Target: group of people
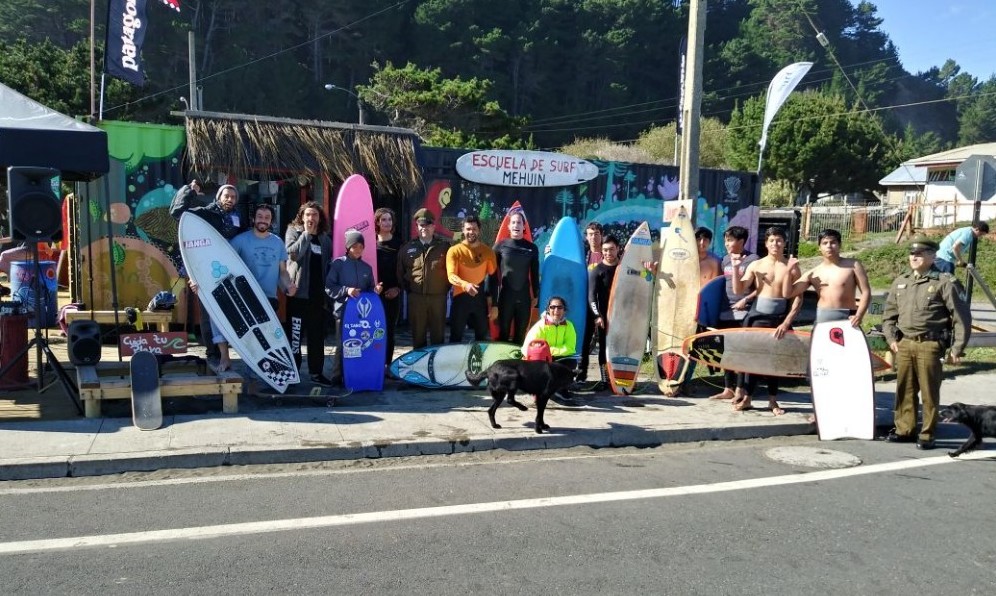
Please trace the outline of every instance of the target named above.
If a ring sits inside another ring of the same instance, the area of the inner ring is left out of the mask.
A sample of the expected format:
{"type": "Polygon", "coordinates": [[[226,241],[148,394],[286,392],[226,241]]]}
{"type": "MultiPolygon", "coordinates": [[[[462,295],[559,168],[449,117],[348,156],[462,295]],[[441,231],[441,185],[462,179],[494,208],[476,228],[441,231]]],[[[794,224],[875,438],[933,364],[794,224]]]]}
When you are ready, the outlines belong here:
{"type": "MultiPolygon", "coordinates": [[[[397,214],[384,207],[375,212],[377,279],[362,258],[366,249],[363,234],[352,229],[345,234],[346,254],[333,259],[328,219],[318,203],[306,202],[289,225],[283,242],[270,231],[274,213],[268,205],[257,206],[250,227],[242,225],[236,211],[239,191],[229,184],[219,188],[213,201],[206,201],[196,180],[177,191],[170,212],[178,219],[185,210],[197,212],[229,240],[275,305],[278,289],[287,294],[287,330],[298,366],[302,363],[302,345],[306,342],[312,382],[332,386],[342,384],[342,353],[336,349],[329,378],[324,375],[326,333],[331,319],[337,345],[341,338],[341,316],[347,299],[367,290],[380,295],[387,320],[386,368],[391,362],[404,291],[414,349],[446,342],[447,299],[450,294],[449,343],[461,343],[469,327],[478,342],[492,339],[488,326],[496,321],[500,340],[521,344],[524,354],[537,340],[546,344],[551,357],[576,367],[576,381],[587,383],[590,353],[596,341],[600,379],[591,388],[602,391],[607,387],[606,348],[608,297],[620,258],[620,241],[593,222],[585,228],[585,256],[588,267],[588,303],[570,306],[562,296],[549,297],[538,320],[530,328],[529,321],[539,293],[539,253],[535,244],[524,237],[526,222],[522,211],[509,214],[509,236],[492,247],[481,242],[481,221],[473,214],[463,219],[461,240],[454,245],[435,234],[435,214],[423,208],[413,215],[417,235],[406,243],[397,235],[397,214]],[[579,354],[576,349],[578,332],[566,316],[570,308],[585,308],[586,317],[579,354]]],[[[970,312],[958,280],[950,273],[965,260],[963,252],[989,228],[982,222],[952,232],[941,244],[921,235],[914,238],[909,251],[910,272],[898,276],[889,290],[881,329],[896,358],[897,380],[895,427],[887,439],[896,442],[915,442],[922,449],[933,448],[943,356],[948,350],[954,362],[963,354],[970,330],[970,312]],[[923,424],[915,435],[918,400],[923,402],[923,424]]],[[[707,227],[696,230],[701,285],[725,275],[729,308],[722,311],[719,328],[750,327],[770,328],[776,340],[789,331],[802,306],[802,293],[812,288],[818,295],[816,322],[840,320],[859,328],[869,307],[871,290],[866,272],[858,260],[841,256],[841,233],[829,228],[818,235],[821,263],[802,273],[797,258],[785,256],[786,234],[777,226],[764,231],[765,257],[747,251],[748,229],[733,225],[723,232],[726,255],[721,259],[709,251],[714,236],[707,227]]],[[[731,401],[736,411],[750,410],[759,384],[765,382],[770,411],[780,416],[777,379],[726,371],[723,390],[710,398],[731,401]]],[[[208,353],[220,370],[231,365],[224,337],[202,309],[202,332],[212,340],[208,353]]]]}

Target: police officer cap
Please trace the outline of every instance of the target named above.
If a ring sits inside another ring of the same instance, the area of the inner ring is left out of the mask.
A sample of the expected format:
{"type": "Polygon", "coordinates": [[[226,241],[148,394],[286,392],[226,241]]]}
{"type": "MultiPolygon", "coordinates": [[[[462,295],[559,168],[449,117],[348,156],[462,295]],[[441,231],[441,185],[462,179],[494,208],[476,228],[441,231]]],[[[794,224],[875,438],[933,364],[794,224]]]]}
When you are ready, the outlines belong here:
{"type": "Polygon", "coordinates": [[[346,230],[345,237],[345,246],[348,251],[352,246],[358,243],[365,246],[365,242],[362,233],[354,229],[346,230]]]}
{"type": "Polygon", "coordinates": [[[435,223],[435,219],[432,212],[425,208],[422,208],[414,213],[414,219],[417,224],[431,224],[435,223]]]}
{"type": "Polygon", "coordinates": [[[930,250],[935,252],[938,251],[939,247],[938,243],[934,240],[924,235],[920,234],[915,236],[912,240],[910,247],[911,250],[930,250]]]}

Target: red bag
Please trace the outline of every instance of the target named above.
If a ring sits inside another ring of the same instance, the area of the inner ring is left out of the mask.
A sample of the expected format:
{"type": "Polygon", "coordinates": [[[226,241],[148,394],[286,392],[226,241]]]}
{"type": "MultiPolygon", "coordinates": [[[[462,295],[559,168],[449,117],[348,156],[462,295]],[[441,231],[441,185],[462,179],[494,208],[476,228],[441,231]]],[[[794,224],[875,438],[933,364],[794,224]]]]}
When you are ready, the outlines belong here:
{"type": "Polygon", "coordinates": [[[535,339],[529,343],[525,357],[526,360],[533,361],[542,361],[551,362],[553,361],[549,344],[545,339],[535,339]]]}

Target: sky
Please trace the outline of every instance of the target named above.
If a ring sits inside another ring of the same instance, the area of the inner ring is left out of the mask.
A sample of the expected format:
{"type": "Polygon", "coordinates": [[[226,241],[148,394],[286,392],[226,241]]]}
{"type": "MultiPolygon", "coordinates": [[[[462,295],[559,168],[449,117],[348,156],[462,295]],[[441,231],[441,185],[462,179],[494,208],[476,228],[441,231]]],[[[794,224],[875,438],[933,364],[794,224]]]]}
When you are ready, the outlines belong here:
{"type": "MultiPolygon", "coordinates": [[[[993,31],[996,26],[996,0],[870,0],[877,8],[877,15],[884,20],[879,28],[886,33],[895,45],[904,68],[914,74],[942,64],[949,58],[955,60],[961,68],[981,81],[985,81],[996,72],[996,35],[993,31]]],[[[855,6],[859,0],[851,0],[855,6]]]]}

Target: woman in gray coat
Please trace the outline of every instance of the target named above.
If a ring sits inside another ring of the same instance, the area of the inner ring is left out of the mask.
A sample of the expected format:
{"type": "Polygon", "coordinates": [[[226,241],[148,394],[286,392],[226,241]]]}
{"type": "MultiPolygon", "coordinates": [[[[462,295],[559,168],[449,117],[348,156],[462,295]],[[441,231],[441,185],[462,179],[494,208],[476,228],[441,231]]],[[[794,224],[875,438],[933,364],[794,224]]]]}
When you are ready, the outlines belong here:
{"type": "Polygon", "coordinates": [[[295,295],[287,298],[287,320],[285,325],[298,368],[302,362],[301,352],[302,334],[307,338],[308,369],[313,383],[329,386],[333,383],[323,374],[325,358],[325,338],[329,315],[325,290],[325,280],[331,259],[332,245],[327,217],[318,203],[312,201],[302,205],[295,218],[288,226],[285,237],[285,243],[288,254],[288,273],[298,289],[295,295]]]}

